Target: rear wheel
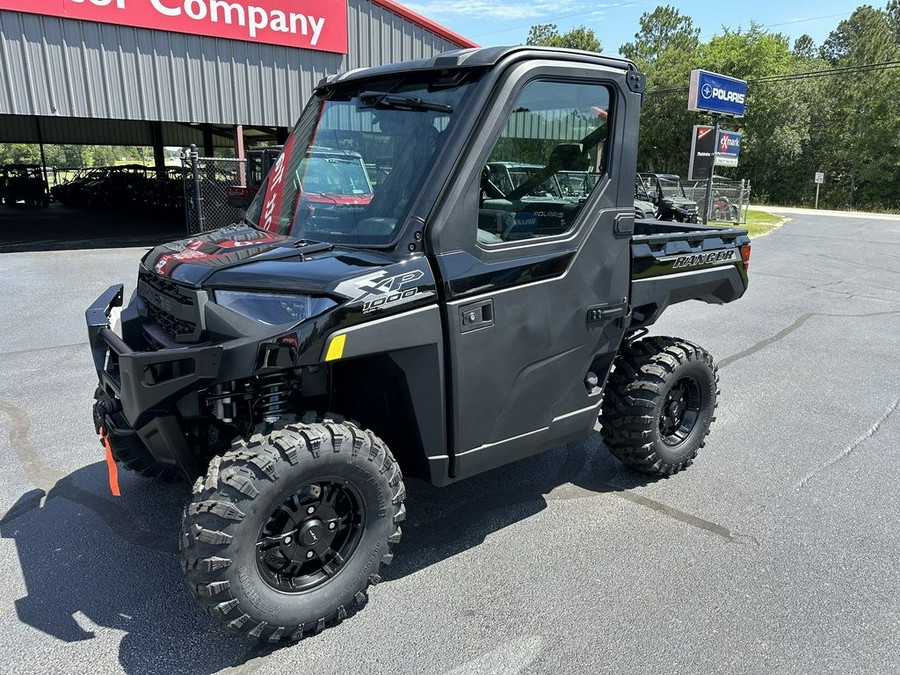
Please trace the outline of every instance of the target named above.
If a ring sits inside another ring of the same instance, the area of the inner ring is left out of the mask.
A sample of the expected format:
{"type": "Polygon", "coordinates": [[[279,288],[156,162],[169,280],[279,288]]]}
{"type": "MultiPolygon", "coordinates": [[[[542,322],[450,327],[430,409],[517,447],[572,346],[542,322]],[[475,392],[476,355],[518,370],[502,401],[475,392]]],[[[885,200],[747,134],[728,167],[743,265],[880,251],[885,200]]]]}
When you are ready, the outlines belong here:
{"type": "Polygon", "coordinates": [[[367,602],[367,587],[380,581],[379,567],[392,561],[391,546],[400,540],[400,522],[405,518],[405,489],[400,470],[386,445],[373,434],[349,423],[326,418],[311,424],[283,423],[259,428],[248,441],[237,440],[230,451],[212,460],[206,477],[196,481],[192,500],[185,509],[182,541],[182,562],[188,586],[205,611],[217,621],[251,639],[274,642],[298,639],[346,619],[367,602]]]}
{"type": "Polygon", "coordinates": [[[674,474],[690,465],[703,445],[715,416],[719,391],[717,369],[711,356],[702,348],[685,340],[669,337],[651,337],[629,344],[617,358],[605,390],[601,419],[603,439],[613,455],[635,469],[645,473],[664,476],[674,474]]]}

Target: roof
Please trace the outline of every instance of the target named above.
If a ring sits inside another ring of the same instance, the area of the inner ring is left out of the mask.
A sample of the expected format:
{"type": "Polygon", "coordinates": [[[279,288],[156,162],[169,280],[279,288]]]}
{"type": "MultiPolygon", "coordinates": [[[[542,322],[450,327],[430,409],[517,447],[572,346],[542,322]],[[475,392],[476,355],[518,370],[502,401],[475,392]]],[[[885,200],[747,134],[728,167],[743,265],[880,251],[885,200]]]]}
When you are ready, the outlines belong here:
{"type": "MultiPolygon", "coordinates": [[[[579,50],[522,45],[452,50],[446,51],[431,57],[414,60],[397,62],[379,66],[351,70],[326,79],[319,83],[319,87],[357,80],[386,76],[413,71],[428,71],[461,68],[489,67],[510,56],[518,55],[522,58],[545,58],[595,64],[625,70],[636,70],[634,63],[627,59],[591,52],[579,50]]],[[[390,0],[370,0],[379,4],[390,0]]]]}
{"type": "Polygon", "coordinates": [[[420,14],[392,0],[369,0],[374,4],[395,13],[401,17],[416,25],[429,31],[450,42],[455,44],[462,48],[478,48],[478,44],[448,29],[420,14]]]}
{"type": "Polygon", "coordinates": [[[680,180],[680,176],[678,174],[674,174],[643,172],[639,172],[638,175],[642,177],[654,177],[667,179],[672,180],[680,180]]]}
{"type": "Polygon", "coordinates": [[[486,163],[489,166],[501,166],[507,168],[536,168],[541,169],[544,165],[517,162],[505,161],[494,161],[486,163]]]}

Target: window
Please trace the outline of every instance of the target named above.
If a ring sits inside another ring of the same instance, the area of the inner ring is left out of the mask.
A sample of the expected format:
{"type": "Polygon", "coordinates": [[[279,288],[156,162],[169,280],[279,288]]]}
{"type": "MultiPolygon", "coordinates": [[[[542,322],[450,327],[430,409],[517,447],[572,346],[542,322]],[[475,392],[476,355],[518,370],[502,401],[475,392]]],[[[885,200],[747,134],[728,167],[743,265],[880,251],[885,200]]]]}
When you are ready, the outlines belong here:
{"type": "Polygon", "coordinates": [[[561,234],[571,229],[581,209],[596,186],[605,168],[610,94],[604,85],[567,82],[534,81],[524,88],[508,118],[482,172],[480,204],[478,218],[478,241],[483,244],[498,244],[561,234]]]}

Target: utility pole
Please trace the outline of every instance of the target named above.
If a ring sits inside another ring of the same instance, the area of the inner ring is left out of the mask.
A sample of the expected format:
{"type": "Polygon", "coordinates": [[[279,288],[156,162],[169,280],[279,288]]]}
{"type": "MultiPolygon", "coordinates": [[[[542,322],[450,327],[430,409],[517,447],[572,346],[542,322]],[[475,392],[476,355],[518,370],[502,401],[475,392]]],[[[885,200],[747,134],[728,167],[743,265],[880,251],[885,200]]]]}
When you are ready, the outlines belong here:
{"type": "Polygon", "coordinates": [[[715,161],[718,150],[719,113],[712,113],[713,123],[713,133],[714,145],[713,160],[709,178],[707,179],[707,183],[705,197],[705,204],[703,222],[704,225],[708,224],[711,215],[712,207],[712,195],[713,179],[715,172],[715,161]]]}

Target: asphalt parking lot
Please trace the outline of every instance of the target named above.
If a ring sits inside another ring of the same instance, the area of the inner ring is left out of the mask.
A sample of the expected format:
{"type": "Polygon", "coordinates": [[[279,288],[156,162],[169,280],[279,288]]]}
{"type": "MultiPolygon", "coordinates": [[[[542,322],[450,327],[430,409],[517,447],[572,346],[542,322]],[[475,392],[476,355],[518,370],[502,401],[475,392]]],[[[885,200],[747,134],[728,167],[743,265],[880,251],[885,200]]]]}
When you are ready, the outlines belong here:
{"type": "Polygon", "coordinates": [[[805,214],[754,242],[750,289],[742,300],[722,307],[691,303],[671,307],[653,332],[678,335],[703,344],[719,359],[722,391],[718,420],[695,466],[671,479],[651,482],[616,463],[595,436],[441,490],[410,480],[403,542],[367,608],[348,622],[296,645],[263,652],[213,627],[187,594],[178,565],[176,535],[187,486],[155,485],[122,475],[122,498],[109,497],[102,454],[89,417],[94,381],[82,311],[108,284],[126,279],[132,288],[141,248],[0,254],[0,546],[0,672],[232,673],[900,673],[900,462],[900,263],[900,220],[805,214]]]}

